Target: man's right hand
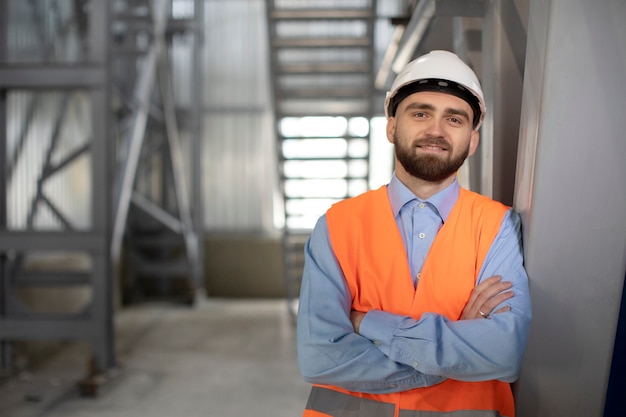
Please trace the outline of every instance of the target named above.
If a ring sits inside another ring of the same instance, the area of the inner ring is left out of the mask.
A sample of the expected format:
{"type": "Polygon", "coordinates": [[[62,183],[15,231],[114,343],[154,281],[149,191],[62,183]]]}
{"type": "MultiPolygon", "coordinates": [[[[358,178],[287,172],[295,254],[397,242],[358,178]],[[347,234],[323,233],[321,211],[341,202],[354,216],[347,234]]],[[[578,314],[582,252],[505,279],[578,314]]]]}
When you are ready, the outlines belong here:
{"type": "Polygon", "coordinates": [[[506,300],[513,297],[513,291],[508,291],[512,286],[511,282],[505,281],[499,276],[493,276],[484,280],[474,288],[467,304],[464,309],[460,318],[461,320],[482,318],[489,318],[490,315],[509,311],[511,307],[505,306],[493,312],[493,309],[506,300]]]}

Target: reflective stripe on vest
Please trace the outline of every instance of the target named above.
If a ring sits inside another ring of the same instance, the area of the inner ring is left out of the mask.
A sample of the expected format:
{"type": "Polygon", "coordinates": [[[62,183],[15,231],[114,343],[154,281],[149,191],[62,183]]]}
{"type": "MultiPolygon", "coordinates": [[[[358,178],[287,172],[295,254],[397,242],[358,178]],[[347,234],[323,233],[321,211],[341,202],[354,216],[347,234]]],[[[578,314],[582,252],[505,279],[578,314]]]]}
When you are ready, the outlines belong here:
{"type": "MultiPolygon", "coordinates": [[[[311,391],[306,407],[307,410],[314,410],[320,413],[333,417],[394,417],[395,413],[395,405],[390,403],[385,403],[364,398],[357,397],[321,387],[314,386],[311,391]]],[[[397,417],[503,417],[497,411],[491,410],[460,410],[447,412],[408,410],[400,410],[397,417]]]]}
{"type": "Polygon", "coordinates": [[[314,386],[311,391],[305,410],[313,410],[334,417],[394,417],[395,408],[394,404],[387,403],[361,398],[320,387],[314,386]]]}

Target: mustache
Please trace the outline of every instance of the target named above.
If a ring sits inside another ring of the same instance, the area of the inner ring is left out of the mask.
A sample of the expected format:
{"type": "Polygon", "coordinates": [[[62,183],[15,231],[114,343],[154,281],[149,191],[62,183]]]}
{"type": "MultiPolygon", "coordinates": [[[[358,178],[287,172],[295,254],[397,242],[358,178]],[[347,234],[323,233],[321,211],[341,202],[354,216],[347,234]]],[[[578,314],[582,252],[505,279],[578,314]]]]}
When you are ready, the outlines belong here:
{"type": "Polygon", "coordinates": [[[420,138],[413,141],[413,146],[438,146],[447,149],[449,149],[451,146],[444,138],[440,137],[432,137],[428,138],[420,138]]]}

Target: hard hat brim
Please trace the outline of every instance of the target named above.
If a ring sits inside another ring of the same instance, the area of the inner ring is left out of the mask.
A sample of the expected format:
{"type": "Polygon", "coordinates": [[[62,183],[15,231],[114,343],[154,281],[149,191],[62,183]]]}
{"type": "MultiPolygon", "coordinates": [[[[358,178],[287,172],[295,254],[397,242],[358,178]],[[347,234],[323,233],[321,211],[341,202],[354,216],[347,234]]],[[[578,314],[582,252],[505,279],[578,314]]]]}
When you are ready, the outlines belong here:
{"type": "Polygon", "coordinates": [[[472,109],[473,113],[472,127],[476,127],[480,121],[482,113],[480,102],[474,93],[473,93],[463,86],[457,83],[447,80],[432,78],[434,79],[425,79],[419,80],[406,84],[398,89],[393,96],[389,98],[387,112],[389,117],[394,117],[398,106],[402,101],[412,94],[424,91],[431,91],[444,93],[453,95],[467,102],[472,109]]]}

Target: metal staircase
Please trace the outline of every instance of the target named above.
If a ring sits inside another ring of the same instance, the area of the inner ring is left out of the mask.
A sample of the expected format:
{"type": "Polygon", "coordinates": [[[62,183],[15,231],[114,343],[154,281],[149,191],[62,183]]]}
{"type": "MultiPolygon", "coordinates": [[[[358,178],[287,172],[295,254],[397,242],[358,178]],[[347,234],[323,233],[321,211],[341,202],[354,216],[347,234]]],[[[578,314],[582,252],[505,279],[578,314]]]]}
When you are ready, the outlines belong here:
{"type": "Polygon", "coordinates": [[[377,1],[307,2],[291,0],[267,0],[267,10],[271,71],[281,188],[285,211],[285,223],[283,237],[287,298],[290,312],[295,314],[303,264],[303,247],[317,218],[333,203],[365,191],[368,185],[369,141],[369,121],[372,115],[374,68],[374,25],[377,1]]]}
{"type": "MultiPolygon", "coordinates": [[[[471,53],[480,53],[483,21],[492,22],[495,8],[483,0],[402,0],[383,2],[372,0],[333,1],[267,0],[271,77],[274,100],[275,123],[282,195],[285,207],[284,250],[287,297],[292,314],[296,312],[303,262],[303,247],[317,218],[333,203],[367,190],[370,170],[370,122],[374,116],[382,116],[384,95],[399,70],[414,57],[433,49],[452,49],[469,62],[471,53]],[[324,128],[333,126],[339,120],[346,121],[346,130],[329,133],[324,128]]],[[[492,65],[489,59],[484,60],[488,67],[492,65]]]]}

